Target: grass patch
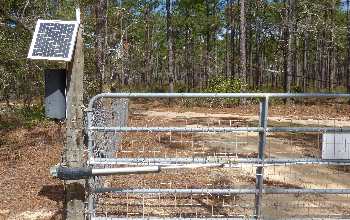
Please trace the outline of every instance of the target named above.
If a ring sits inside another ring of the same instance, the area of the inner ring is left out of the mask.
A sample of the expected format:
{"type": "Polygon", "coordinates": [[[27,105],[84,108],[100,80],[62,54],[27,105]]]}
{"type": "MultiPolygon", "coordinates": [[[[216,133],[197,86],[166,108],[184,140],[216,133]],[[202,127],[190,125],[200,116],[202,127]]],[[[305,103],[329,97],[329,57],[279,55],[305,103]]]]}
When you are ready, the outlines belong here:
{"type": "Polygon", "coordinates": [[[12,129],[20,127],[23,127],[30,128],[38,124],[47,120],[45,117],[44,107],[40,105],[34,105],[27,107],[17,106],[7,109],[0,113],[0,129],[12,129]]]}

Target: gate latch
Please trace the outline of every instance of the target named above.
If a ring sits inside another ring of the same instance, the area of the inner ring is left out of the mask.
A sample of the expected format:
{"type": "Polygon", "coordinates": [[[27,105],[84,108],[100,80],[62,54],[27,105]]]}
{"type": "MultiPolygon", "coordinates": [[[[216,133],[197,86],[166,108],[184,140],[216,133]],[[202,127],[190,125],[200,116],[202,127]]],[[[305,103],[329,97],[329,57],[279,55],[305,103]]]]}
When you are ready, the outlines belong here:
{"type": "Polygon", "coordinates": [[[89,167],[79,167],[73,168],[64,166],[61,164],[57,164],[57,165],[50,168],[50,174],[54,177],[63,180],[72,180],[87,179],[91,177],[97,176],[116,175],[142,174],[153,173],[157,173],[161,171],[161,167],[159,166],[136,167],[109,168],[105,168],[97,169],[89,167]]]}

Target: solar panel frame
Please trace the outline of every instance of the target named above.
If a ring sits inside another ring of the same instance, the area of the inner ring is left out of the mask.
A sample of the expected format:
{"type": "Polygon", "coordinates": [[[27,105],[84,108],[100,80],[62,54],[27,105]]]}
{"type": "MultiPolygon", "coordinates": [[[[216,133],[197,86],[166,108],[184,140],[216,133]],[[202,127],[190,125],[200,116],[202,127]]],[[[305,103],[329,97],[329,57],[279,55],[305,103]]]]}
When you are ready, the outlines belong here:
{"type": "Polygon", "coordinates": [[[42,59],[46,60],[63,61],[68,61],[68,62],[72,60],[72,56],[74,51],[77,34],[79,26],[79,22],[77,21],[72,21],[52,20],[45,20],[39,19],[37,22],[29,51],[28,56],[29,59],[42,59]],[[74,27],[71,40],[69,43],[69,48],[68,57],[63,57],[65,56],[60,57],[40,56],[33,55],[33,51],[37,40],[38,39],[39,29],[41,24],[49,24],[72,24],[75,26],[74,27]]]}

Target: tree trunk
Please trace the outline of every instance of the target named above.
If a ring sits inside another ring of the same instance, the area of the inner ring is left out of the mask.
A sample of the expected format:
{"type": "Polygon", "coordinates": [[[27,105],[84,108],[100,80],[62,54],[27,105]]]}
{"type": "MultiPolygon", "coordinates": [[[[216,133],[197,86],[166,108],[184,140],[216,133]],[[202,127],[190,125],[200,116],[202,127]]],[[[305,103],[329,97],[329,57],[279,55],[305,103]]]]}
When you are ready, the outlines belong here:
{"type": "Polygon", "coordinates": [[[248,45],[249,63],[249,74],[247,76],[247,85],[249,86],[253,84],[253,52],[253,33],[252,28],[250,23],[248,26],[249,27],[248,36],[248,45]]]}
{"type": "Polygon", "coordinates": [[[171,2],[170,0],[166,0],[166,8],[167,28],[167,39],[168,59],[168,72],[169,88],[169,92],[172,93],[174,92],[174,62],[173,45],[172,32],[171,13],[171,2]]]}
{"type": "MultiPolygon", "coordinates": [[[[255,72],[255,78],[254,82],[255,88],[260,88],[261,86],[261,71],[262,73],[261,65],[262,67],[261,62],[262,57],[261,48],[260,29],[260,23],[259,19],[256,19],[255,23],[256,29],[256,46],[255,51],[256,49],[255,56],[255,67],[256,65],[255,72]]],[[[257,1],[257,3],[256,10],[258,11],[259,9],[259,5],[257,1]]]]}
{"type": "Polygon", "coordinates": [[[284,92],[286,92],[290,91],[290,83],[288,75],[288,41],[289,37],[288,22],[288,8],[287,1],[289,0],[284,0],[284,12],[283,31],[283,47],[282,45],[283,51],[283,86],[284,92]]]}
{"type": "Polygon", "coordinates": [[[336,69],[335,67],[336,63],[335,57],[336,51],[336,46],[334,40],[334,35],[335,37],[334,30],[334,26],[336,25],[334,19],[335,19],[334,17],[336,13],[335,4],[335,0],[333,0],[332,3],[331,17],[332,21],[331,34],[331,39],[330,58],[330,65],[329,70],[330,68],[329,75],[328,86],[329,92],[333,91],[334,82],[334,78],[336,69]]]}
{"type": "Polygon", "coordinates": [[[103,89],[105,81],[106,54],[105,56],[107,38],[106,37],[107,13],[107,0],[98,0],[96,4],[95,5],[96,27],[95,31],[96,37],[95,45],[96,61],[95,66],[96,64],[96,73],[98,80],[98,89],[100,93],[103,92],[103,89]]]}
{"type": "Polygon", "coordinates": [[[144,67],[142,71],[141,70],[142,74],[141,80],[142,78],[142,84],[149,85],[147,84],[151,83],[152,65],[151,61],[152,55],[152,41],[151,43],[152,37],[152,27],[150,27],[150,17],[151,9],[149,4],[145,4],[144,15],[144,19],[145,23],[144,30],[144,40],[145,38],[144,47],[144,67]]]}
{"type": "MultiPolygon", "coordinates": [[[[292,45],[293,45],[293,53],[292,51],[293,57],[293,67],[292,86],[299,89],[300,83],[300,69],[299,64],[300,66],[299,57],[299,53],[296,48],[299,48],[300,45],[299,44],[300,42],[298,38],[296,37],[294,37],[294,41],[292,45]]],[[[294,30],[296,30],[295,28],[294,30]]]]}
{"type": "Polygon", "coordinates": [[[287,25],[288,29],[287,38],[287,60],[286,73],[284,85],[284,90],[287,94],[291,92],[291,82],[293,67],[293,52],[294,24],[293,25],[294,20],[293,16],[294,12],[294,6],[295,0],[288,0],[287,19],[287,25]]]}
{"type": "Polygon", "coordinates": [[[303,62],[303,66],[302,83],[302,91],[305,92],[308,86],[309,69],[308,68],[308,59],[309,41],[309,36],[308,32],[305,32],[304,35],[304,44],[303,62]]]}
{"type": "Polygon", "coordinates": [[[325,45],[326,37],[325,30],[321,31],[323,32],[321,40],[320,63],[321,67],[320,78],[320,89],[321,89],[325,88],[326,76],[325,78],[326,72],[326,68],[325,51],[325,45]]]}
{"type": "MultiPolygon", "coordinates": [[[[193,87],[192,82],[193,81],[191,77],[191,65],[192,67],[191,60],[191,32],[190,28],[188,24],[188,20],[186,20],[186,25],[185,29],[186,33],[185,38],[186,41],[185,46],[185,61],[186,81],[186,85],[187,89],[185,90],[188,92],[190,92],[193,87]]],[[[189,9],[185,7],[185,11],[186,19],[188,19],[189,15],[189,9]]]]}
{"type": "MultiPolygon", "coordinates": [[[[204,67],[204,82],[205,86],[209,75],[209,59],[211,47],[210,43],[211,30],[211,26],[210,22],[207,22],[205,41],[206,43],[205,42],[204,67]]],[[[209,0],[207,0],[205,1],[206,9],[206,15],[207,21],[209,21],[210,15],[210,9],[209,0]]]]}
{"type": "Polygon", "coordinates": [[[225,63],[224,67],[225,75],[225,79],[229,79],[228,78],[230,71],[230,64],[229,66],[230,60],[229,43],[229,33],[231,17],[231,12],[230,1],[228,0],[226,2],[227,11],[226,16],[226,24],[225,41],[225,63]]]}
{"type": "MultiPolygon", "coordinates": [[[[347,65],[346,72],[346,83],[347,93],[350,93],[350,7],[349,0],[346,1],[347,5],[347,39],[348,43],[347,52],[347,57],[346,61],[347,65]]],[[[350,104],[350,99],[349,102],[348,100],[349,104],[350,104]]]]}
{"type": "Polygon", "coordinates": [[[234,79],[235,77],[235,42],[235,21],[233,11],[234,13],[234,0],[231,0],[230,5],[230,21],[231,31],[230,35],[231,53],[231,59],[230,64],[231,68],[231,79],[234,79]]]}
{"type": "Polygon", "coordinates": [[[240,78],[241,82],[245,85],[247,81],[246,66],[246,25],[245,6],[245,0],[240,0],[240,78]]]}

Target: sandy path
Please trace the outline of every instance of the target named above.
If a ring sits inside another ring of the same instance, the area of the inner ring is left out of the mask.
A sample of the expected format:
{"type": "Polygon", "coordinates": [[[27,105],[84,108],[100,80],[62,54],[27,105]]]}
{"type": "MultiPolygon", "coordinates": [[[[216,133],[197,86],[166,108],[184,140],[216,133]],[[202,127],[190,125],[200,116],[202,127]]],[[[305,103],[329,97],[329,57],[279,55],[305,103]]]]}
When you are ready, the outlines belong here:
{"type": "MultiPolygon", "coordinates": [[[[350,177],[348,172],[337,170],[328,166],[320,165],[296,165],[292,166],[283,166],[269,167],[265,168],[265,177],[267,181],[279,182],[305,188],[350,188],[350,177]]],[[[297,199],[294,195],[274,196],[276,195],[266,195],[265,198],[269,201],[268,206],[264,208],[264,214],[266,218],[276,219],[284,215],[294,214],[298,213],[298,208],[286,208],[293,205],[302,203],[304,207],[320,207],[320,203],[327,204],[327,208],[332,207],[331,210],[324,209],[324,214],[344,213],[344,210],[350,210],[350,199],[346,196],[332,195],[318,196],[310,201],[297,199]],[[281,203],[286,205],[285,210],[279,210],[270,206],[275,203],[282,207],[281,203]]],[[[266,153],[269,158],[296,158],[305,157],[305,151],[315,156],[319,156],[319,142],[316,137],[312,137],[308,140],[304,142],[298,142],[298,137],[281,137],[281,138],[270,136],[267,140],[266,153]]],[[[258,116],[221,113],[178,112],[164,111],[147,111],[140,113],[147,117],[158,117],[163,119],[176,120],[187,120],[202,118],[213,121],[239,119],[250,122],[254,122],[259,120],[258,116]]],[[[196,134],[197,138],[211,139],[225,141],[235,140],[236,142],[247,143],[241,145],[235,150],[241,153],[257,152],[258,140],[258,135],[255,133],[219,133],[214,137],[201,134],[196,134]]],[[[269,118],[269,122],[273,122],[278,126],[287,126],[285,124],[293,123],[296,126],[335,126],[337,127],[350,126],[350,121],[345,118],[339,118],[330,120],[304,119],[299,119],[296,117],[286,118],[273,116],[269,118]]],[[[255,167],[243,166],[240,169],[241,174],[255,179],[255,167]]],[[[224,151],[225,145],[209,144],[207,148],[217,152],[224,151]]],[[[306,211],[311,215],[317,215],[316,208],[314,214],[312,210],[306,211]]],[[[204,127],[204,125],[188,125],[186,126],[204,127]]],[[[314,195],[305,195],[304,197],[311,197],[314,195]]],[[[299,206],[299,210],[304,209],[299,206]]]]}

